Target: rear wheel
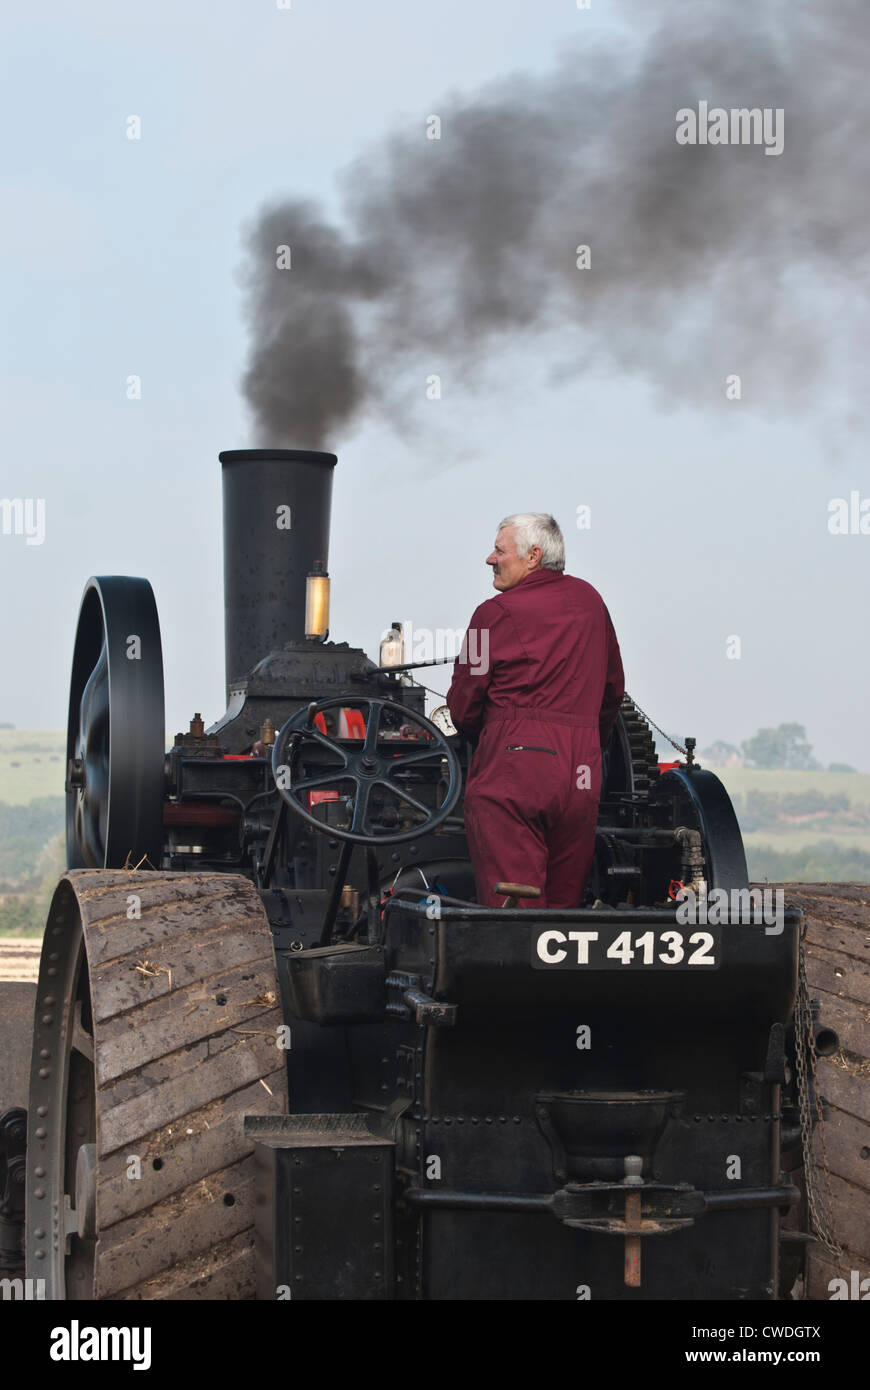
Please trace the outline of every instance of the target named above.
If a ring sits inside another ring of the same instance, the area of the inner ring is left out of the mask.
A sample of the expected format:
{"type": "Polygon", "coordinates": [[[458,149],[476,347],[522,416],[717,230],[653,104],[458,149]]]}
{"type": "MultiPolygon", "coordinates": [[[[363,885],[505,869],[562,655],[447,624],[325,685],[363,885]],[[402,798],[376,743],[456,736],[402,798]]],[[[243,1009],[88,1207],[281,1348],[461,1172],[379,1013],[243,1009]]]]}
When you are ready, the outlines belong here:
{"type": "Polygon", "coordinates": [[[27,1276],[44,1280],[49,1299],[242,1299],[254,1296],[252,1143],[243,1135],[244,1114],[285,1113],[287,1106],[285,1055],[278,1045],[282,1021],[270,930],[259,896],[248,880],[234,875],[94,871],[70,871],[56,889],[47,924],[39,977],[30,1092],[26,1208],[27,1276]]]}

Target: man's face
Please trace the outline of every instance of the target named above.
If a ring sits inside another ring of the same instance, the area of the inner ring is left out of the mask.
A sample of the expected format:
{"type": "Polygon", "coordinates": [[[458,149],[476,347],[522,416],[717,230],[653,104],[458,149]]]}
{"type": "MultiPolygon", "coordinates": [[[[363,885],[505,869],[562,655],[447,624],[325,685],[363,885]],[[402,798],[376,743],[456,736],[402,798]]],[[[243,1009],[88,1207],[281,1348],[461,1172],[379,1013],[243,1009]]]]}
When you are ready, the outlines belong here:
{"type": "Polygon", "coordinates": [[[539,568],[542,554],[540,547],[532,547],[527,556],[523,557],[518,556],[514,536],[514,525],[499,529],[493,550],[485,562],[493,568],[493,585],[496,590],[503,591],[513,588],[535,569],[539,568]]]}

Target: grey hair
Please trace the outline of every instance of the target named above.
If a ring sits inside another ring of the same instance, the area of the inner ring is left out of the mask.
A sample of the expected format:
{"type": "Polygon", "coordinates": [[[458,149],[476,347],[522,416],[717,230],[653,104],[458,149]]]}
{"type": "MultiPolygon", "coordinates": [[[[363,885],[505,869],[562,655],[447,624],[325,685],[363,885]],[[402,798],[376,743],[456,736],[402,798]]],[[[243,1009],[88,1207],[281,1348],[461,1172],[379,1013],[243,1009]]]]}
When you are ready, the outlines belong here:
{"type": "Polygon", "coordinates": [[[522,558],[526,557],[533,546],[539,546],[542,551],[541,568],[557,571],[565,571],[565,549],[563,535],[559,526],[552,515],[539,513],[521,513],[508,516],[499,523],[499,530],[507,526],[513,526],[517,553],[522,558]]]}

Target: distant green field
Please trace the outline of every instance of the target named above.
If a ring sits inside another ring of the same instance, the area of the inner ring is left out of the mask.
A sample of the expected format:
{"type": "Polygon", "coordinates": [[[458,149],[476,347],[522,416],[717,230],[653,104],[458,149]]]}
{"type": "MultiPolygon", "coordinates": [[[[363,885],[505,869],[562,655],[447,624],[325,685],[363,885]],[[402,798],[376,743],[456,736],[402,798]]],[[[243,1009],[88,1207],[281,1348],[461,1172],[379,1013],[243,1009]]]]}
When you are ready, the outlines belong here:
{"type": "Polygon", "coordinates": [[[739,823],[743,819],[754,829],[742,831],[751,879],[769,878],[790,881],[870,881],[870,774],[721,768],[710,765],[733,799],[739,823]],[[778,798],[813,792],[827,798],[841,794],[848,799],[848,808],[802,818],[789,817],[775,809],[763,818],[771,823],[758,824],[757,808],[754,817],[748,807],[760,794],[778,798]]]}
{"type": "Polygon", "coordinates": [[[870,804],[870,774],[771,770],[752,770],[738,767],[720,768],[699,759],[703,767],[708,765],[724,784],[731,795],[742,795],[749,791],[767,792],[781,794],[816,790],[827,796],[837,793],[845,793],[853,805],[857,803],[870,804]]]}
{"type": "Polygon", "coordinates": [[[37,798],[64,795],[66,734],[58,731],[33,731],[0,729],[0,802],[16,805],[24,805],[37,798]]]}
{"type": "Polygon", "coordinates": [[[850,828],[820,828],[811,824],[804,826],[788,827],[784,829],[766,828],[751,832],[742,832],[744,843],[747,849],[768,846],[779,851],[789,851],[801,849],[808,845],[817,843],[821,840],[833,840],[842,847],[870,852],[870,831],[850,828]]]}

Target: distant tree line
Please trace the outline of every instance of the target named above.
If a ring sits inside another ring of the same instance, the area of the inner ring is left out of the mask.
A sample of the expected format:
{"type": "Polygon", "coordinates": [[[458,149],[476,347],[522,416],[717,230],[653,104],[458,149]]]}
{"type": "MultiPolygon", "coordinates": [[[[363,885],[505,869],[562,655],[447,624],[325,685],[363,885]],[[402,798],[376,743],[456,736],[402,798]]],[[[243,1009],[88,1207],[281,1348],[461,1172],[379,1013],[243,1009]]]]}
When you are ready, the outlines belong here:
{"type": "Polygon", "coordinates": [[[746,833],[772,828],[791,829],[790,819],[808,816],[822,817],[840,823],[847,819],[851,826],[870,826],[870,808],[862,803],[852,804],[847,794],[839,792],[826,795],[815,789],[780,793],[751,789],[742,795],[734,794],[732,798],[742,831],[746,833]]]}
{"type": "Polygon", "coordinates": [[[816,882],[870,882],[870,851],[851,846],[845,846],[832,839],[824,839],[796,850],[782,851],[766,846],[747,846],[747,857],[750,880],[758,882],[767,879],[776,882],[811,883],[816,882]]]}
{"type": "Polygon", "coordinates": [[[699,755],[717,762],[726,762],[730,758],[741,759],[745,767],[753,769],[846,772],[853,773],[857,770],[847,763],[831,763],[826,770],[812,755],[812,746],[807,739],[805,727],[796,723],[784,723],[775,728],[762,728],[738,747],[723,740],[717,740],[699,755]]]}
{"type": "Polygon", "coordinates": [[[64,831],[65,801],[63,797],[41,797],[23,805],[11,805],[0,801],[0,893],[18,892],[38,886],[41,874],[39,857],[45,846],[64,831]]]}

